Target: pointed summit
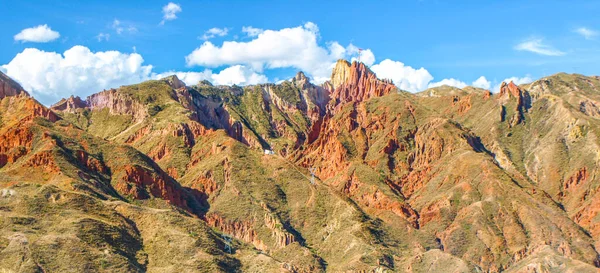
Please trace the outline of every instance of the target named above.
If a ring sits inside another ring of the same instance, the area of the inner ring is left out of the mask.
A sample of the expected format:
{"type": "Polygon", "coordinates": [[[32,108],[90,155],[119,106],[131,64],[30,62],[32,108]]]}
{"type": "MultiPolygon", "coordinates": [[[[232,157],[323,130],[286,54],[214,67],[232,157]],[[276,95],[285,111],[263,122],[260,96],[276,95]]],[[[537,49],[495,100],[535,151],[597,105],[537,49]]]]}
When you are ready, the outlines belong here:
{"type": "Polygon", "coordinates": [[[309,82],[309,81],[305,74],[301,71],[299,71],[293,79],[294,82],[309,82]]]}
{"type": "Polygon", "coordinates": [[[63,111],[67,112],[72,113],[77,109],[83,108],[87,107],[87,102],[83,100],[78,96],[75,96],[71,95],[70,97],[66,99],[62,99],[58,102],[50,107],[53,110],[63,111]]]}
{"type": "Polygon", "coordinates": [[[179,79],[178,78],[176,75],[172,75],[167,77],[161,79],[161,80],[166,82],[174,89],[178,89],[186,86],[184,82],[179,79]]]}
{"type": "Polygon", "coordinates": [[[388,81],[380,80],[364,63],[356,62],[350,63],[345,60],[338,60],[334,69],[333,70],[330,85],[330,89],[332,86],[332,97],[337,104],[349,102],[360,102],[375,97],[379,97],[393,92],[396,88],[393,84],[388,81]]]}
{"type": "Polygon", "coordinates": [[[363,75],[369,78],[376,78],[375,73],[370,70],[364,63],[355,61],[351,63],[346,60],[341,59],[337,61],[337,62],[332,72],[331,81],[330,81],[334,89],[338,87],[343,84],[356,79],[362,77],[363,75]]]}

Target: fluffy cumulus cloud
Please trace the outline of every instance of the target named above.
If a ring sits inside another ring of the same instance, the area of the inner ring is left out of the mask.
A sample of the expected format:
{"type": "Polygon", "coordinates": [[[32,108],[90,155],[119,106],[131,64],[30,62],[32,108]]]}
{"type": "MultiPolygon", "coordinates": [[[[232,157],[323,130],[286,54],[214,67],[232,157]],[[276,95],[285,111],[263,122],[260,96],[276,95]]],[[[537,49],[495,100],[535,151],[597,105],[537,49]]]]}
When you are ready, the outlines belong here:
{"type": "Polygon", "coordinates": [[[198,37],[203,40],[207,40],[211,39],[215,37],[222,37],[227,35],[229,31],[229,29],[227,28],[216,28],[216,27],[208,30],[204,33],[202,37],[198,37]]]}
{"type": "Polygon", "coordinates": [[[526,40],[516,45],[514,48],[519,51],[527,51],[535,53],[540,55],[553,56],[561,56],[565,54],[565,53],[551,46],[544,43],[543,39],[537,38],[526,40]]]}
{"type": "Polygon", "coordinates": [[[2,66],[7,75],[20,82],[25,89],[29,91],[43,103],[50,104],[62,97],[66,97],[72,94],[84,96],[107,88],[139,82],[148,78],[152,69],[152,65],[143,65],[143,57],[136,53],[129,54],[116,51],[93,52],[85,46],[74,46],[61,54],[54,52],[48,52],[33,48],[28,48],[17,54],[9,63],[2,66]]]}
{"type": "Polygon", "coordinates": [[[162,11],[163,15],[163,19],[160,24],[162,25],[163,24],[167,21],[173,20],[177,19],[177,13],[181,13],[182,9],[180,5],[172,2],[169,2],[167,5],[163,6],[162,11]]]}
{"type": "MultiPolygon", "coordinates": [[[[413,92],[421,91],[429,87],[433,77],[425,68],[414,68],[401,62],[387,59],[376,64],[375,54],[369,49],[362,49],[352,44],[344,46],[335,41],[327,42],[322,45],[318,43],[319,37],[319,29],[316,24],[309,22],[300,26],[276,30],[262,29],[247,26],[242,28],[242,32],[252,39],[248,41],[225,41],[220,46],[207,41],[186,56],[187,66],[218,67],[239,65],[260,73],[266,69],[291,68],[301,70],[308,74],[315,83],[321,83],[329,79],[336,60],[341,59],[359,60],[369,66],[381,78],[391,79],[399,88],[413,92]]],[[[466,83],[453,79],[446,79],[432,85],[433,86],[447,84],[460,87],[466,87],[466,83]]],[[[227,82],[215,77],[211,77],[214,81],[218,80],[222,83],[227,82]]]]}
{"type": "Polygon", "coordinates": [[[264,30],[257,28],[255,28],[251,26],[245,26],[242,28],[242,32],[247,33],[245,34],[251,37],[255,37],[257,36],[264,31],[264,30]]]}
{"type": "Polygon", "coordinates": [[[25,42],[29,42],[44,43],[53,41],[59,38],[60,36],[59,32],[53,30],[45,24],[43,25],[37,25],[39,26],[24,29],[19,33],[14,36],[15,41],[25,42]]]}
{"type": "Polygon", "coordinates": [[[368,66],[372,66],[375,61],[375,56],[371,50],[369,49],[362,49],[355,46],[351,44],[343,51],[338,55],[343,55],[341,56],[342,58],[345,52],[347,55],[356,56],[351,58],[351,61],[359,61],[364,63],[368,66]]]}
{"type": "Polygon", "coordinates": [[[153,75],[153,78],[158,79],[175,74],[180,79],[188,85],[193,85],[203,80],[207,80],[216,85],[248,85],[268,82],[268,78],[265,75],[257,73],[250,68],[242,65],[236,65],[224,69],[217,73],[213,73],[213,71],[208,69],[201,72],[174,72],[172,71],[153,75]]]}
{"type": "Polygon", "coordinates": [[[580,27],[575,30],[575,32],[579,34],[585,38],[586,39],[590,40],[595,38],[599,34],[597,31],[584,27],[580,27]]]}
{"type": "Polygon", "coordinates": [[[448,79],[444,79],[438,82],[433,82],[428,84],[428,88],[430,88],[442,86],[444,85],[451,86],[459,88],[463,88],[467,86],[467,84],[466,83],[456,79],[452,78],[448,79]]]}
{"type": "MultiPolygon", "coordinates": [[[[338,58],[351,57],[359,52],[354,46],[343,47],[336,42],[329,43],[325,47],[318,45],[319,27],[311,21],[301,26],[276,30],[262,30],[250,27],[245,27],[241,30],[254,39],[245,42],[233,41],[226,41],[220,46],[207,41],[186,56],[187,66],[194,66],[217,67],[227,65],[246,65],[259,72],[264,69],[285,68],[295,68],[306,72],[317,82],[321,82],[329,77],[333,66],[338,58]]],[[[365,61],[374,62],[374,56],[370,51],[363,51],[365,61]]]]}
{"type": "Polygon", "coordinates": [[[483,76],[481,76],[472,83],[472,86],[489,90],[491,86],[491,82],[488,80],[483,76]]]}
{"type": "MultiPolygon", "coordinates": [[[[432,82],[428,84],[428,88],[438,87],[441,86],[445,85],[459,88],[463,88],[469,86],[469,84],[466,83],[457,79],[451,78],[449,79],[444,79],[440,81],[436,82],[432,82]]],[[[487,80],[484,76],[482,76],[477,79],[471,83],[470,86],[481,88],[489,90],[491,86],[491,82],[487,80]]]]}
{"type": "Polygon", "coordinates": [[[424,68],[415,69],[415,68],[408,66],[401,62],[388,59],[386,59],[377,64],[372,66],[370,70],[374,71],[379,78],[390,79],[400,89],[412,92],[416,92],[421,91],[427,88],[429,82],[433,80],[433,76],[424,68]]]}
{"type": "Polygon", "coordinates": [[[110,51],[92,52],[89,48],[82,46],[75,46],[62,53],[44,51],[34,48],[28,48],[17,54],[8,64],[0,65],[0,70],[17,81],[34,96],[44,104],[49,105],[64,97],[75,95],[83,97],[110,88],[114,88],[124,85],[137,83],[153,78],[157,79],[175,74],[188,85],[196,84],[203,79],[219,85],[244,85],[264,83],[269,79],[264,75],[256,72],[249,67],[241,65],[230,66],[217,72],[207,69],[202,72],[167,72],[158,74],[152,71],[152,65],[144,65],[144,58],[139,53],[123,53],[116,51],[110,51]]]}

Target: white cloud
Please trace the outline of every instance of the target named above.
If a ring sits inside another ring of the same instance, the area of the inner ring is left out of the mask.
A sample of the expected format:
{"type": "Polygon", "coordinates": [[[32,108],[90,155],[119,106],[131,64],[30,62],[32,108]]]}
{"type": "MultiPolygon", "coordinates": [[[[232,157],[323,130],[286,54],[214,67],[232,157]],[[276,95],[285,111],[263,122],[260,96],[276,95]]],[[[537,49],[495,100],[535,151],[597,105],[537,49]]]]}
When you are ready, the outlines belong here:
{"type": "Polygon", "coordinates": [[[207,80],[216,85],[249,85],[269,82],[268,79],[265,75],[257,73],[250,68],[240,65],[236,65],[224,69],[218,73],[213,73],[211,70],[207,69],[202,72],[167,72],[153,75],[153,78],[159,79],[174,74],[180,79],[188,85],[194,85],[203,80],[207,80]]]}
{"type": "Polygon", "coordinates": [[[441,86],[445,85],[454,87],[461,88],[461,89],[467,86],[467,84],[466,83],[456,79],[452,78],[448,79],[444,79],[438,82],[433,82],[428,84],[428,88],[438,87],[441,86]]]}
{"type": "Polygon", "coordinates": [[[59,38],[60,36],[59,32],[54,31],[49,27],[45,24],[43,25],[37,25],[39,26],[24,29],[19,33],[14,36],[14,41],[29,42],[45,43],[48,42],[53,41],[59,38]]]}
{"type": "Polygon", "coordinates": [[[543,39],[533,38],[516,45],[514,48],[519,51],[527,51],[542,55],[551,56],[561,56],[565,54],[565,53],[557,49],[556,49],[549,45],[543,43],[543,39]]]}
{"type": "Polygon", "coordinates": [[[162,25],[167,21],[174,20],[178,17],[177,16],[176,14],[182,11],[181,6],[170,1],[167,5],[163,6],[162,10],[163,14],[163,19],[160,24],[162,25]]]}
{"type": "Polygon", "coordinates": [[[472,86],[489,90],[491,86],[491,82],[487,80],[484,76],[481,76],[471,84],[472,86]]]}
{"type": "Polygon", "coordinates": [[[581,27],[577,29],[576,28],[575,32],[581,35],[586,39],[590,40],[594,38],[600,34],[596,31],[585,27],[581,27]]]}
{"type": "Polygon", "coordinates": [[[424,68],[415,69],[409,66],[405,66],[403,62],[394,61],[387,59],[377,64],[372,66],[371,70],[375,72],[379,78],[387,79],[391,79],[396,86],[401,89],[412,92],[416,92],[421,91],[427,88],[429,82],[433,80],[433,76],[424,68]]]}
{"type": "Polygon", "coordinates": [[[124,30],[122,26],[121,25],[120,27],[121,23],[118,19],[114,19],[113,21],[112,28],[115,29],[115,30],[117,34],[121,34],[123,31],[124,30]]]}
{"type": "Polygon", "coordinates": [[[219,73],[212,76],[215,84],[226,85],[231,85],[233,84],[242,85],[265,83],[269,81],[265,75],[255,73],[253,70],[241,65],[236,65],[231,67],[230,67],[223,70],[219,73]]]}
{"type": "Polygon", "coordinates": [[[144,66],[142,56],[136,53],[129,54],[116,51],[92,52],[85,46],[74,46],[61,54],[54,52],[48,52],[33,48],[27,48],[13,58],[9,63],[2,66],[7,75],[21,83],[21,85],[43,103],[48,104],[56,102],[59,98],[68,96],[72,94],[81,96],[85,96],[103,89],[128,84],[137,83],[149,78],[152,68],[151,64],[144,66]]]}
{"type": "Polygon", "coordinates": [[[375,61],[375,57],[373,53],[370,49],[361,49],[357,47],[352,44],[350,44],[346,49],[347,54],[352,55],[356,55],[356,57],[352,57],[351,61],[357,61],[359,60],[364,63],[368,66],[372,66],[375,61]]]}
{"type": "MultiPolygon", "coordinates": [[[[440,81],[436,82],[432,82],[428,84],[428,88],[438,87],[441,86],[445,85],[454,87],[459,88],[464,88],[468,86],[468,84],[464,82],[457,79],[451,78],[447,79],[444,79],[440,81]]],[[[471,86],[485,89],[489,89],[491,85],[491,82],[487,80],[484,76],[482,76],[477,79],[471,83],[471,86]]]]}
{"type": "Polygon", "coordinates": [[[96,36],[96,40],[97,38],[98,42],[100,42],[104,40],[104,41],[108,41],[110,38],[110,34],[106,33],[100,33],[96,36]]]}
{"type": "Polygon", "coordinates": [[[222,37],[227,35],[229,31],[229,29],[227,28],[216,28],[216,27],[208,30],[204,33],[202,37],[198,37],[201,38],[203,40],[208,40],[218,36],[218,37],[222,37]]]}
{"type": "MultiPolygon", "coordinates": [[[[301,26],[276,30],[260,30],[246,26],[241,30],[255,38],[247,42],[225,41],[220,47],[207,41],[197,48],[186,57],[187,66],[196,66],[217,67],[225,65],[244,65],[250,67],[254,70],[260,72],[264,69],[285,68],[294,68],[302,70],[312,77],[315,82],[319,83],[329,78],[331,71],[337,59],[351,57],[357,55],[358,51],[353,49],[352,44],[346,49],[336,42],[330,43],[327,47],[323,47],[318,44],[319,30],[316,24],[309,22],[301,26]]],[[[363,57],[370,62],[374,62],[374,56],[370,50],[364,50],[363,57]]]]}
{"type": "Polygon", "coordinates": [[[133,26],[129,25],[125,26],[120,20],[116,19],[114,19],[112,24],[112,28],[114,29],[116,33],[120,35],[125,31],[129,32],[130,33],[136,32],[137,30],[138,29],[133,26]]]}
{"type": "Polygon", "coordinates": [[[507,78],[495,85],[493,89],[494,92],[498,92],[500,91],[501,83],[504,82],[508,83],[512,82],[517,85],[529,83],[533,82],[533,79],[528,75],[524,77],[513,77],[507,78]]]}
{"type": "Polygon", "coordinates": [[[255,28],[251,26],[245,26],[242,28],[242,32],[246,33],[247,35],[251,37],[255,37],[264,32],[264,30],[257,28],[255,28]]]}

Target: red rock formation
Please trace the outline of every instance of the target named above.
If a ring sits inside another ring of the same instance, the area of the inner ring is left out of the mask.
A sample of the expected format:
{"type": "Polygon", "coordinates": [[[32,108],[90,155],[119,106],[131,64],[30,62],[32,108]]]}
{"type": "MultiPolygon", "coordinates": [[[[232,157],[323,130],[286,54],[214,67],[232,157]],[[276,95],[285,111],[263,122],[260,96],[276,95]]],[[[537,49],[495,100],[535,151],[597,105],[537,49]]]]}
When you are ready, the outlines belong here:
{"type": "Polygon", "coordinates": [[[212,213],[205,216],[205,220],[208,224],[210,226],[218,229],[225,233],[245,242],[254,244],[253,245],[257,248],[261,250],[266,250],[267,246],[259,239],[256,232],[253,228],[254,221],[232,221],[225,219],[216,213],[212,213]]]}
{"type": "Polygon", "coordinates": [[[528,104],[530,103],[530,99],[529,94],[521,89],[511,81],[508,85],[504,81],[501,85],[500,92],[498,97],[504,104],[508,101],[510,101],[513,96],[516,100],[515,113],[511,118],[509,122],[509,126],[514,126],[523,122],[524,122],[525,116],[524,114],[527,110],[528,104]]]}
{"type": "Polygon", "coordinates": [[[28,96],[30,95],[25,91],[23,89],[20,85],[11,79],[6,75],[4,73],[0,72],[0,99],[10,96],[16,96],[22,94],[28,96]]]}
{"type": "Polygon", "coordinates": [[[272,235],[275,239],[275,246],[281,248],[286,246],[296,241],[294,235],[286,231],[282,228],[282,224],[279,219],[269,213],[265,213],[265,225],[272,231],[272,235]]]}
{"type": "Polygon", "coordinates": [[[499,95],[501,97],[507,96],[511,96],[516,98],[520,98],[522,94],[522,90],[516,85],[511,81],[511,82],[507,84],[504,82],[502,82],[499,95]]]}
{"type": "Polygon", "coordinates": [[[95,158],[90,156],[87,152],[82,150],[78,150],[77,152],[76,150],[76,157],[79,162],[86,168],[91,171],[99,173],[107,173],[108,169],[103,162],[95,158]]]}
{"type": "Polygon", "coordinates": [[[592,196],[587,200],[590,200],[590,203],[580,209],[573,217],[573,219],[576,223],[585,228],[591,233],[593,238],[600,238],[600,222],[597,221],[597,219],[600,214],[600,190],[597,189],[589,195],[592,196]]]}
{"type": "Polygon", "coordinates": [[[191,188],[198,190],[205,194],[206,194],[207,197],[219,189],[219,186],[214,179],[212,171],[207,171],[206,173],[202,174],[195,179],[191,186],[191,188]]]}
{"type": "Polygon", "coordinates": [[[70,97],[66,99],[62,99],[57,103],[51,106],[51,109],[58,111],[69,112],[67,113],[72,113],[77,109],[81,109],[87,107],[87,103],[79,97],[77,96],[70,96],[70,97]]]}
{"type": "Polygon", "coordinates": [[[26,109],[27,109],[32,112],[31,113],[31,118],[38,117],[42,117],[54,122],[60,119],[61,118],[49,109],[42,105],[40,103],[33,99],[29,99],[26,104],[26,109]]]}
{"type": "Polygon", "coordinates": [[[124,142],[128,144],[131,144],[136,142],[142,139],[143,137],[148,135],[151,131],[152,127],[150,126],[146,126],[138,130],[134,133],[128,136],[126,140],[124,142]]]}
{"type": "Polygon", "coordinates": [[[195,212],[188,206],[187,197],[183,190],[175,181],[162,171],[150,170],[137,165],[130,165],[125,167],[124,173],[119,182],[115,185],[115,189],[120,193],[127,196],[130,196],[135,199],[146,199],[151,197],[157,197],[165,200],[174,205],[185,209],[191,212],[195,212]]]}
{"type": "Polygon", "coordinates": [[[4,166],[8,163],[14,163],[21,157],[28,153],[31,149],[32,144],[33,140],[33,134],[29,127],[22,127],[18,126],[20,127],[15,127],[9,130],[0,136],[0,166],[4,166]]]}
{"type": "Polygon", "coordinates": [[[570,191],[574,191],[574,188],[578,186],[580,184],[586,181],[588,177],[587,168],[583,167],[570,177],[564,182],[564,190],[570,191]]]}
{"type": "Polygon", "coordinates": [[[370,69],[366,67],[364,63],[354,62],[351,64],[344,60],[341,60],[337,62],[332,74],[331,86],[328,88],[332,88],[330,96],[331,100],[329,105],[335,106],[349,102],[358,103],[374,97],[378,97],[389,94],[397,89],[392,83],[378,79],[375,74],[370,69]]]}
{"type": "Polygon", "coordinates": [[[471,108],[472,107],[471,100],[472,95],[467,95],[469,96],[458,97],[460,96],[454,96],[452,99],[452,105],[456,107],[457,109],[456,111],[461,115],[463,115],[468,112],[471,108]]]}
{"type": "Polygon", "coordinates": [[[44,151],[37,153],[30,157],[24,165],[24,166],[28,167],[41,168],[45,174],[52,173],[57,173],[61,170],[56,163],[53,155],[51,151],[44,151]]]}

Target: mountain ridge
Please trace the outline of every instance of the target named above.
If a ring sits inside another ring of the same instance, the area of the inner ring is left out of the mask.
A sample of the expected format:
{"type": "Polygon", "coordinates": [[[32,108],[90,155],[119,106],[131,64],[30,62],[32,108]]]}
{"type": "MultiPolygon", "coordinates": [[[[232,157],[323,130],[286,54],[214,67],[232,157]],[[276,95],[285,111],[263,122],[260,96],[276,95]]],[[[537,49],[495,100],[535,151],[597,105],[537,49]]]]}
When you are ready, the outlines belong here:
{"type": "Polygon", "coordinates": [[[552,272],[566,268],[579,272],[596,272],[600,262],[598,253],[600,182],[596,177],[598,154],[600,78],[558,74],[522,86],[504,82],[496,95],[484,89],[438,87],[414,94],[398,90],[390,81],[379,79],[365,64],[340,60],[332,72],[331,81],[314,86],[302,72],[284,83],[247,86],[217,86],[204,82],[188,87],[175,76],[95,93],[84,100],[72,96],[48,108],[14,90],[0,102],[0,139],[0,186],[15,193],[0,199],[1,228],[8,236],[0,241],[1,268],[28,268],[53,271],[67,270],[83,264],[95,271],[224,271],[269,272],[284,270],[295,272],[417,272],[453,269],[458,272],[552,272]],[[64,248],[56,234],[58,221],[74,223],[64,231],[89,253],[64,264],[51,258],[64,248]],[[22,219],[50,225],[35,230],[19,223],[22,219]],[[95,204],[93,210],[80,209],[83,201],[95,204]],[[22,249],[24,238],[32,242],[31,250],[22,249]],[[61,212],[68,208],[77,212],[75,218],[61,212]],[[25,209],[32,206],[44,208],[41,213],[25,209]],[[62,246],[43,254],[50,244],[62,246]],[[264,149],[273,150],[275,155],[264,154],[264,149]],[[234,250],[227,254],[226,243],[234,250]]]}

